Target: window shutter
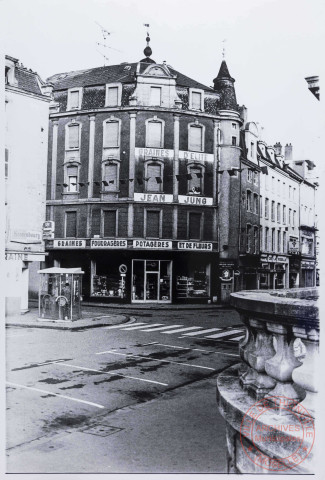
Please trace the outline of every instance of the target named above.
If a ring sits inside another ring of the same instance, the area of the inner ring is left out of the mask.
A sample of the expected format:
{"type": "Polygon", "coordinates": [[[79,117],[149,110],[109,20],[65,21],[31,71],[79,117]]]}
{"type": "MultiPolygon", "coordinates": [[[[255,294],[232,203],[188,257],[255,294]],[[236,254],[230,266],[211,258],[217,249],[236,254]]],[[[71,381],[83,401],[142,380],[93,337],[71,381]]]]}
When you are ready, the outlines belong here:
{"type": "Polygon", "coordinates": [[[191,126],[189,134],[190,134],[189,149],[189,150],[194,151],[202,151],[202,127],[191,126]]]}
{"type": "Polygon", "coordinates": [[[160,106],[161,104],[161,88],[159,87],[151,87],[150,90],[150,105],[155,106],[160,106]]]}
{"type": "Polygon", "coordinates": [[[77,237],[77,212],[66,212],[66,237],[77,237]]]}
{"type": "Polygon", "coordinates": [[[72,91],[74,92],[70,92],[70,109],[80,108],[79,107],[79,91],[72,91]]]}
{"type": "Polygon", "coordinates": [[[117,147],[119,144],[119,122],[106,122],[105,126],[105,130],[104,147],[117,147]]]}
{"type": "Polygon", "coordinates": [[[149,122],[148,125],[148,130],[147,145],[148,147],[161,148],[162,146],[162,123],[160,122],[149,122]]]}
{"type": "Polygon", "coordinates": [[[201,110],[201,93],[197,92],[193,92],[192,95],[192,109],[199,110],[201,110]]]}
{"type": "Polygon", "coordinates": [[[104,174],[104,179],[102,179],[108,183],[108,185],[104,187],[106,191],[115,190],[113,191],[117,190],[117,181],[118,165],[116,164],[107,164],[109,165],[105,165],[104,174]]]}
{"type": "Polygon", "coordinates": [[[158,192],[161,190],[161,184],[157,183],[156,178],[161,176],[161,165],[157,164],[149,164],[147,168],[147,177],[149,177],[149,179],[147,182],[147,191],[158,192]]]}
{"type": "Polygon", "coordinates": [[[72,125],[68,127],[69,141],[69,148],[79,148],[79,125],[72,125]]]}
{"type": "Polygon", "coordinates": [[[116,210],[112,210],[108,211],[104,211],[104,237],[115,237],[116,235],[116,210]]]}
{"type": "Polygon", "coordinates": [[[107,92],[107,105],[110,106],[117,106],[118,104],[118,87],[108,87],[107,92]]]}
{"type": "Polygon", "coordinates": [[[199,213],[191,213],[193,212],[189,213],[189,239],[191,239],[200,240],[201,236],[201,214],[199,213]]]}
{"type": "Polygon", "coordinates": [[[146,236],[152,238],[159,238],[160,234],[160,211],[147,211],[147,217],[146,232],[146,236]]]}

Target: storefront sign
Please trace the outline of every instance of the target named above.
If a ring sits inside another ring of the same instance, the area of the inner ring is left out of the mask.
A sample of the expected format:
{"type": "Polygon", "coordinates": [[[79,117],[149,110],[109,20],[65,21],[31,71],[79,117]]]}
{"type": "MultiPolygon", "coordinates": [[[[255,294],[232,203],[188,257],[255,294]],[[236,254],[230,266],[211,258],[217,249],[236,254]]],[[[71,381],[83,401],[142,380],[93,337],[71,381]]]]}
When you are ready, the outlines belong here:
{"type": "Polygon", "coordinates": [[[299,246],[298,237],[296,237],[290,236],[289,238],[288,253],[292,254],[299,253],[299,246]]]}
{"type": "Polygon", "coordinates": [[[55,225],[54,221],[47,221],[43,223],[43,231],[47,231],[49,230],[54,231],[55,225]]]}
{"type": "Polygon", "coordinates": [[[53,241],[53,247],[56,248],[85,248],[86,246],[86,242],[85,240],[75,239],[57,239],[53,241]]]}
{"type": "Polygon", "coordinates": [[[189,250],[212,251],[213,247],[212,243],[196,242],[178,242],[177,248],[181,250],[189,250]]]}
{"type": "Polygon", "coordinates": [[[261,261],[267,261],[267,254],[261,254],[260,257],[261,261]]]}
{"type": "Polygon", "coordinates": [[[17,243],[30,244],[28,243],[35,244],[41,243],[42,239],[42,235],[40,231],[25,230],[19,229],[15,229],[11,231],[10,238],[11,241],[17,243]]]}
{"type": "Polygon", "coordinates": [[[301,263],[301,267],[305,269],[313,269],[315,266],[314,262],[302,261],[301,263]]]}
{"type": "Polygon", "coordinates": [[[43,240],[53,240],[54,238],[54,232],[50,231],[43,231],[43,240]]]}
{"type": "Polygon", "coordinates": [[[133,248],[146,249],[172,249],[172,242],[170,241],[156,240],[133,240],[133,248]]]}
{"type": "Polygon", "coordinates": [[[213,203],[213,198],[211,197],[202,197],[194,195],[179,195],[178,198],[179,203],[191,205],[200,205],[198,206],[212,205],[213,203]]]}
{"type": "Polygon", "coordinates": [[[287,260],[287,258],[282,256],[278,256],[277,259],[278,262],[286,262],[287,260]]]}
{"type": "Polygon", "coordinates": [[[27,254],[21,253],[5,253],[5,260],[22,260],[24,261],[27,256],[27,254]]]}
{"type": "Polygon", "coordinates": [[[135,148],[135,155],[137,159],[140,156],[159,158],[163,157],[164,158],[168,158],[173,159],[174,157],[174,150],[165,149],[153,148],[135,148]]]}
{"type": "Polygon", "coordinates": [[[91,249],[106,249],[123,248],[127,248],[127,240],[125,239],[111,240],[107,240],[103,239],[95,240],[92,239],[90,245],[91,249]]]}
{"type": "Polygon", "coordinates": [[[222,269],[221,277],[218,277],[223,281],[231,281],[233,277],[231,275],[231,271],[228,269],[224,269],[223,271],[222,269]]]}
{"type": "Polygon", "coordinates": [[[213,162],[214,158],[213,154],[204,153],[187,151],[181,151],[180,149],[179,154],[179,158],[181,159],[193,161],[209,162],[213,162]]]}
{"type": "Polygon", "coordinates": [[[173,201],[173,195],[167,194],[162,194],[156,193],[158,194],[138,193],[134,193],[134,201],[144,202],[149,203],[172,203],[173,201]]]}
{"type": "Polygon", "coordinates": [[[276,255],[269,255],[268,257],[268,261],[271,262],[276,262],[277,258],[276,255]]]}

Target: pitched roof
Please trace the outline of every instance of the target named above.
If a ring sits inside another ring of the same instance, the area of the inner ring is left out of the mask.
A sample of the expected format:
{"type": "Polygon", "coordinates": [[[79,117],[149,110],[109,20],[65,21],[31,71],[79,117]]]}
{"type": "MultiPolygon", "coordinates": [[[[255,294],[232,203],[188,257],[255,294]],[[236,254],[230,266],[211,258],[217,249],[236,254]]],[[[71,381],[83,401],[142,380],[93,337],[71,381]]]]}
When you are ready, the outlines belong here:
{"type": "Polygon", "coordinates": [[[225,61],[226,60],[222,60],[222,61],[217,78],[231,78],[227,65],[225,61]]]}
{"type": "Polygon", "coordinates": [[[15,74],[18,84],[18,88],[28,92],[40,95],[42,95],[42,92],[38,81],[38,77],[36,73],[28,70],[19,66],[16,66],[15,70],[15,74]]]}
{"type": "MultiPolygon", "coordinates": [[[[97,85],[102,85],[108,83],[118,82],[125,83],[135,83],[135,75],[138,63],[124,63],[117,65],[113,65],[84,70],[61,73],[51,76],[46,80],[54,85],[54,90],[62,90],[70,88],[97,85]]],[[[177,76],[176,83],[177,85],[191,88],[198,88],[206,90],[213,91],[213,89],[194,80],[173,69],[172,67],[168,67],[171,73],[172,74],[177,76]]]]}

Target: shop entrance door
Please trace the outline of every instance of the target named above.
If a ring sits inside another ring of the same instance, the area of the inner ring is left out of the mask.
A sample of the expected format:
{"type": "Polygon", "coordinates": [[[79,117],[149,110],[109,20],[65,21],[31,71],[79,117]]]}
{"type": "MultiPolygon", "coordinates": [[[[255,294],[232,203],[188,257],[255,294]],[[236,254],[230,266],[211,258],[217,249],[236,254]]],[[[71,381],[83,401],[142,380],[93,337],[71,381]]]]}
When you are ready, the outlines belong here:
{"type": "Polygon", "coordinates": [[[230,302],[230,295],[232,292],[232,287],[231,283],[221,283],[221,303],[225,304],[229,304],[230,302]]]}
{"type": "Polygon", "coordinates": [[[132,303],[171,303],[172,270],[172,262],[164,260],[132,260],[132,303]]]}

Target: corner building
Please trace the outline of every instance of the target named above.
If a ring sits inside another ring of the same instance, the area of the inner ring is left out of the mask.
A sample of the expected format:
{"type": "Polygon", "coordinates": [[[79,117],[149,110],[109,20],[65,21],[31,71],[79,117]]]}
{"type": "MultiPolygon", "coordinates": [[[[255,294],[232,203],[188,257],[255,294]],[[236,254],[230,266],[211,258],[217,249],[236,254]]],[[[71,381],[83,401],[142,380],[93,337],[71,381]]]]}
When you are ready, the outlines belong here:
{"type": "Polygon", "coordinates": [[[222,259],[227,266],[227,257],[238,253],[238,189],[231,192],[231,177],[226,173],[221,176],[218,171],[228,168],[240,168],[240,130],[242,123],[239,113],[232,79],[224,60],[211,88],[187,77],[166,64],[157,64],[152,58],[148,37],[144,59],[137,63],[129,63],[55,75],[48,79],[52,86],[53,101],[50,107],[50,121],[47,196],[47,219],[55,222],[54,238],[46,242],[48,264],[64,267],[81,267],[85,272],[83,283],[83,296],[86,301],[141,303],[206,302],[220,296],[219,245],[223,244],[222,259]]]}

